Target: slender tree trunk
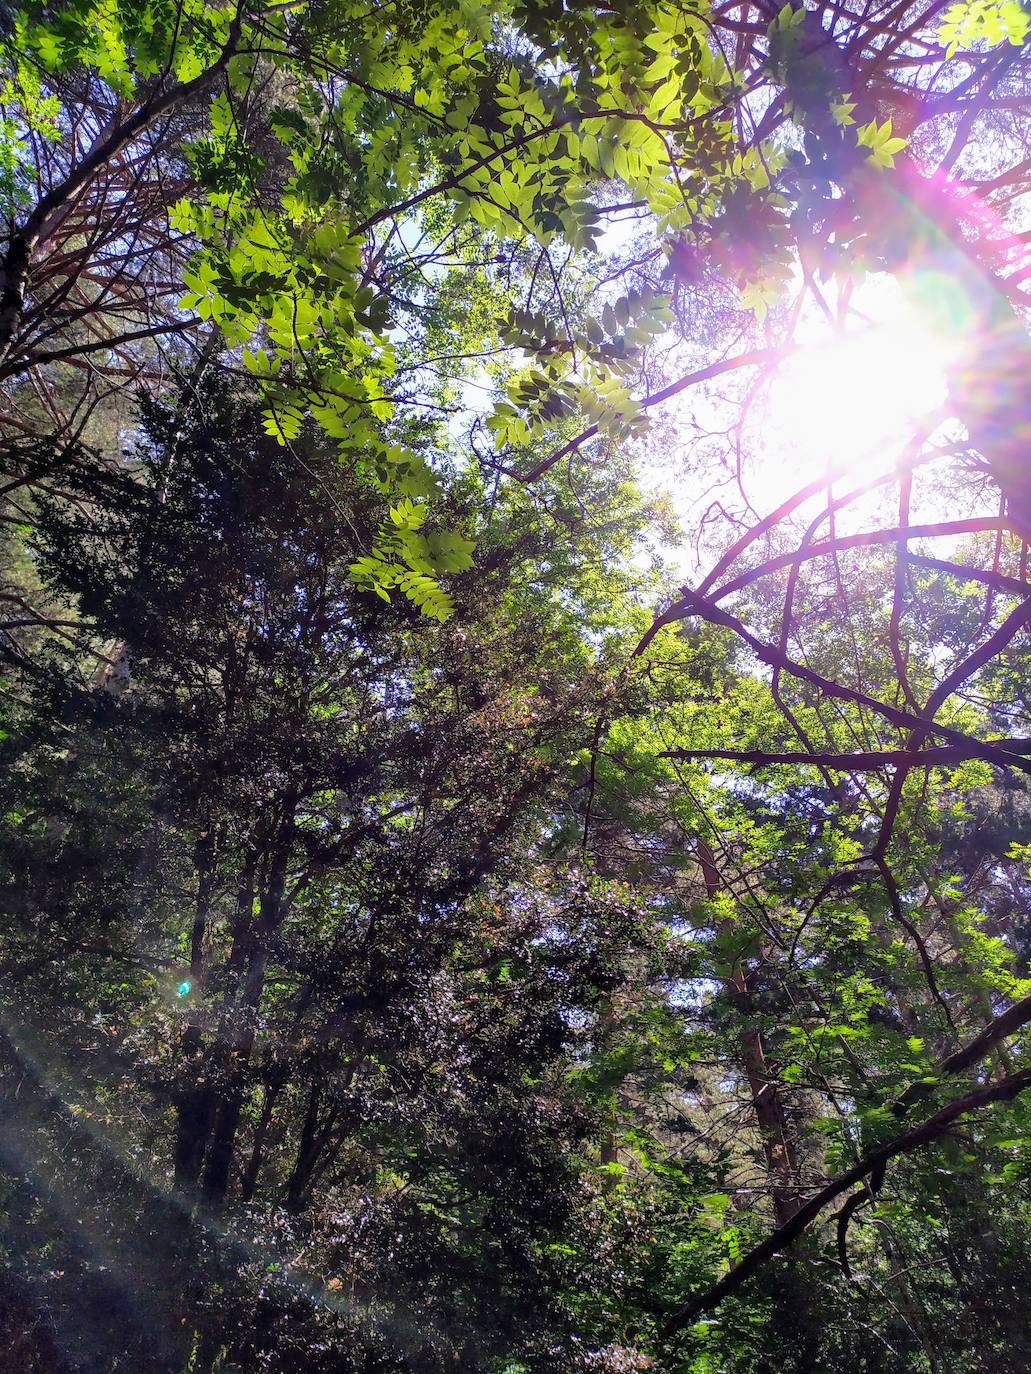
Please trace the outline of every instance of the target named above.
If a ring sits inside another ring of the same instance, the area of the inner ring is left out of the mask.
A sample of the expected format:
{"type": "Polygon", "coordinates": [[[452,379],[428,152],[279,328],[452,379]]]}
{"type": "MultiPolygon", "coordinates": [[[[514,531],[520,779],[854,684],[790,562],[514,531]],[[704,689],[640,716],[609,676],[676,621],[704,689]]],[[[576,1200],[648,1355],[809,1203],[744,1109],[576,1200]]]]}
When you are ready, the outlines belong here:
{"type": "MultiPolygon", "coordinates": [[[[176,1184],[181,1187],[194,1188],[199,1181],[215,1118],[218,1046],[205,1047],[199,1011],[192,1011],[184,1034],[181,1055],[180,1081],[175,1100],[177,1112],[177,1131],[174,1151],[176,1184]]],[[[235,928],[241,932],[252,919],[257,854],[252,849],[246,857],[238,889],[235,928]]],[[[210,903],[210,886],[198,883],[198,909],[194,925],[194,936],[200,935],[201,944],[208,915],[207,907],[202,910],[202,895],[210,903]]]]}
{"type": "Polygon", "coordinates": [[[323,1069],[316,1065],[313,1076],[299,1144],[295,1162],[288,1181],[286,1203],[288,1210],[297,1212],[301,1208],[313,1170],[325,1139],[324,1133],[319,1130],[320,1110],[323,1091],[323,1069]]]}
{"type": "Polygon", "coordinates": [[[250,1088],[248,1073],[257,1031],[257,1012],[264,989],[266,972],[272,941],[278,932],[285,913],[284,901],[287,871],[291,849],[297,797],[292,793],[284,799],[275,847],[271,857],[258,920],[239,932],[241,949],[234,948],[230,960],[230,967],[243,967],[242,995],[239,1002],[227,1009],[236,1027],[223,1018],[223,1036],[228,1048],[222,1080],[225,1085],[224,1095],[216,1113],[203,1171],[202,1185],[205,1201],[211,1206],[218,1206],[227,1195],[237,1134],[250,1088]]]}
{"type": "Polygon", "coordinates": [[[228,1064],[228,1087],[216,1111],[204,1164],[202,1187],[204,1200],[210,1206],[217,1206],[223,1202],[228,1192],[236,1137],[242,1116],[247,1094],[246,1074],[255,1035],[251,1029],[244,1037],[240,1045],[234,1048],[228,1064]]]}
{"type": "MultiPolygon", "coordinates": [[[[738,1042],[771,1183],[771,1192],[777,1224],[782,1225],[794,1215],[799,1205],[799,1163],[780,1089],[776,1080],[771,1077],[762,1036],[759,1030],[746,1024],[739,1033],[738,1042]]],[[[728,990],[731,1000],[746,1023],[752,1019],[755,1011],[749,975],[739,967],[729,981],[728,990]]]]}
{"type": "MultiPolygon", "coordinates": [[[[201,1024],[195,1007],[190,1013],[182,1044],[178,1087],[176,1091],[177,1127],[174,1155],[174,1175],[177,1186],[191,1188],[198,1179],[213,1112],[213,1089],[205,1071],[201,1024]]],[[[191,935],[190,973],[195,997],[199,996],[203,981],[203,949],[210,913],[211,898],[214,884],[214,840],[209,826],[208,831],[198,839],[195,856],[198,879],[194,920],[191,935]]]]}
{"type": "Polygon", "coordinates": [[[240,1195],[243,1202],[249,1202],[254,1198],[268,1134],[272,1121],[276,1104],[282,1088],[283,1077],[277,1073],[274,1077],[270,1077],[264,1085],[261,1112],[256,1125],[249,1158],[242,1178],[240,1195]]]}
{"type": "MultiPolygon", "coordinates": [[[[755,1024],[754,974],[740,966],[735,968],[727,983],[728,998],[743,1021],[738,1040],[741,1062],[748,1085],[770,1181],[771,1195],[778,1227],[789,1220],[799,1208],[799,1161],[780,1085],[771,1075],[762,1034],[755,1024]]],[[[723,886],[712,850],[700,840],[696,850],[709,899],[716,896],[723,886]]]]}

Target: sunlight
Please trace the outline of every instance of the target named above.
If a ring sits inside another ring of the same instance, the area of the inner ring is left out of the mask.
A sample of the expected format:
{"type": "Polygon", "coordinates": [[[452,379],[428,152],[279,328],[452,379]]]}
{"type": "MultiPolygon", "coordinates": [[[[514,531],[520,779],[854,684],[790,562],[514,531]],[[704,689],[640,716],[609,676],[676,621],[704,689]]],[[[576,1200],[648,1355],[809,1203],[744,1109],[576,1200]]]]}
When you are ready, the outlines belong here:
{"type": "Polygon", "coordinates": [[[844,465],[872,476],[894,463],[912,434],[914,424],[943,404],[947,395],[946,373],[953,356],[947,341],[936,337],[905,302],[895,301],[888,310],[879,309],[874,320],[835,337],[823,323],[820,337],[806,342],[796,355],[786,361],[770,385],[763,428],[766,480],[774,479],[782,496],[785,482],[799,486],[829,468],[844,465]]]}

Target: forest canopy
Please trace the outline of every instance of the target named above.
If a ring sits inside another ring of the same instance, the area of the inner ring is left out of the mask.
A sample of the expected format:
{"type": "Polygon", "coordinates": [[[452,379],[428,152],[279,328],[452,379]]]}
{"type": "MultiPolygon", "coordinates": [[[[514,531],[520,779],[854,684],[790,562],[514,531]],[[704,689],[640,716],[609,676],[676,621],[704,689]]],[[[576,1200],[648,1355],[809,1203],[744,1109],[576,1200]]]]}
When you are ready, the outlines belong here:
{"type": "Polygon", "coordinates": [[[27,1374],[632,1374],[1023,1374],[1031,1363],[1031,660],[1030,10],[1018,0],[498,0],[55,0],[0,7],[0,1359],[27,1374]]]}

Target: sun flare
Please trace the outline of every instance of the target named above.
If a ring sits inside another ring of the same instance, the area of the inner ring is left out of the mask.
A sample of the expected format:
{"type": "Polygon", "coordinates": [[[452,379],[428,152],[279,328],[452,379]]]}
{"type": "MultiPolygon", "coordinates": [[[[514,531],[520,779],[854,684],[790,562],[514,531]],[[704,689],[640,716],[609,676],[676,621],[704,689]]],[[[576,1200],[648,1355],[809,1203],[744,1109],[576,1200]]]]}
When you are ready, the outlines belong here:
{"type": "Polygon", "coordinates": [[[940,408],[947,396],[947,371],[954,357],[953,349],[926,326],[912,309],[899,303],[873,320],[835,335],[824,326],[819,337],[808,340],[784,363],[770,384],[763,429],[767,473],[775,466],[777,484],[782,495],[784,482],[804,483],[831,469],[843,468],[872,477],[894,463],[923,420],[940,408]]]}

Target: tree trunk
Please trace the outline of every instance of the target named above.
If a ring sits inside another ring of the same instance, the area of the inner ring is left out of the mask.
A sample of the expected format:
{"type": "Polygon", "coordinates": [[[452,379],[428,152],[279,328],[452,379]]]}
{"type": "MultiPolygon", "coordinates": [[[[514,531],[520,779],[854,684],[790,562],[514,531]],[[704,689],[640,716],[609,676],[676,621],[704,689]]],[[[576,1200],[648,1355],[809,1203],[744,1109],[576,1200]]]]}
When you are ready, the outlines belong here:
{"type": "Polygon", "coordinates": [[[271,944],[285,915],[284,898],[297,797],[290,793],[283,801],[281,817],[269,863],[257,922],[251,921],[239,926],[228,966],[242,973],[242,994],[238,1001],[230,1001],[233,991],[227,993],[226,1013],[222,1019],[222,1044],[219,1055],[225,1070],[219,1075],[226,1092],[216,1113],[204,1166],[202,1184],[205,1201],[215,1207],[225,1199],[228,1189],[236,1139],[249,1090],[248,1073],[257,1031],[257,1013],[263,992],[271,944]]]}
{"type": "MultiPolygon", "coordinates": [[[[780,1085],[770,1074],[762,1032],[755,1026],[754,975],[739,965],[732,973],[726,985],[729,1000],[743,1021],[738,1040],[741,1062],[749,1088],[763,1152],[770,1178],[771,1194],[777,1225],[781,1226],[793,1216],[799,1207],[799,1164],[797,1151],[791,1132],[780,1085]]],[[[723,885],[712,850],[700,840],[696,849],[708,898],[716,897],[723,885]]]]}
{"type": "MultiPolygon", "coordinates": [[[[176,1090],[177,1128],[174,1152],[174,1174],[176,1185],[182,1188],[192,1188],[198,1179],[213,1115],[213,1088],[206,1072],[201,1025],[195,1003],[191,1008],[182,1044],[178,1086],[176,1090]]],[[[208,832],[198,839],[195,856],[198,879],[194,920],[191,935],[191,954],[190,971],[194,995],[199,997],[203,979],[203,946],[208,923],[214,879],[214,841],[209,827],[208,832]]]]}
{"type": "Polygon", "coordinates": [[[311,1175],[325,1140],[324,1133],[319,1131],[319,1116],[322,1097],[323,1073],[321,1067],[315,1067],[295,1162],[288,1181],[286,1206],[289,1211],[300,1211],[310,1180],[311,1175]]]}
{"type": "Polygon", "coordinates": [[[241,1184],[241,1200],[246,1203],[253,1199],[256,1189],[266,1142],[276,1103],[282,1088],[283,1078],[278,1072],[275,1077],[270,1077],[264,1086],[261,1112],[255,1128],[251,1151],[241,1184]]]}
{"type": "MultiPolygon", "coordinates": [[[[175,1150],[175,1179],[180,1187],[194,1188],[199,1180],[214,1123],[216,1104],[216,1080],[220,1050],[219,1045],[205,1046],[199,1012],[194,1010],[183,1038],[179,1089],[175,1097],[178,1116],[175,1150]]],[[[237,893],[237,906],[234,930],[239,938],[252,920],[257,854],[251,849],[245,860],[237,893]]],[[[193,928],[196,936],[199,913],[193,928]]]]}
{"type": "MultiPolygon", "coordinates": [[[[791,1134],[780,1088],[776,1080],[771,1078],[761,1031],[745,1024],[739,1033],[738,1042],[771,1183],[771,1193],[777,1225],[782,1225],[794,1215],[799,1205],[799,1169],[797,1152],[791,1134]]],[[[749,974],[739,967],[728,982],[728,993],[736,1009],[746,1023],[755,1016],[749,974]]]]}

